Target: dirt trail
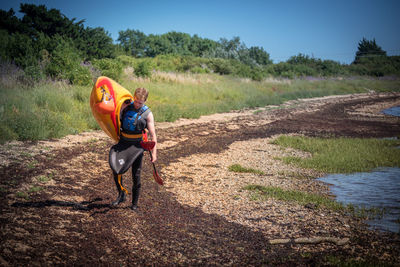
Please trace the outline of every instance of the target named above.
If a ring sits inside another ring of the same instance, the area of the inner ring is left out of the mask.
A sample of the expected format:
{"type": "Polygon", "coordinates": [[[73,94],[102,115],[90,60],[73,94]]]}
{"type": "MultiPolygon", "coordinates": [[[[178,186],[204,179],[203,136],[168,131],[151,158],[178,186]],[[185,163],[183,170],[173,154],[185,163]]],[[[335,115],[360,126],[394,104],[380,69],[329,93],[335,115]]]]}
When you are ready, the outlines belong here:
{"type": "MultiPolygon", "coordinates": [[[[327,186],[312,179],[322,174],[285,165],[275,158],[285,155],[309,155],[293,150],[281,150],[268,142],[278,134],[301,134],[315,136],[390,137],[400,135],[400,119],[379,113],[382,109],[400,104],[400,93],[351,95],[292,101],[278,107],[268,107],[255,111],[243,111],[204,117],[197,120],[181,120],[175,123],[157,123],[159,142],[159,159],[157,164],[166,183],[164,188],[153,182],[149,160],[145,160],[139,212],[132,212],[129,208],[130,197],[116,209],[108,205],[117,196],[107,161],[111,140],[100,132],[87,133],[62,139],[31,144],[15,142],[0,147],[1,228],[0,265],[120,265],[310,265],[332,263],[328,260],[353,259],[370,262],[400,263],[400,239],[398,234],[371,232],[362,221],[341,213],[269,199],[265,201],[252,201],[250,192],[241,189],[248,184],[270,185],[329,195],[327,186]],[[293,241],[300,238],[331,237],[349,241],[342,246],[327,241],[319,244],[299,244],[293,241]],[[266,175],[238,174],[227,171],[228,166],[236,163],[262,170],[266,175]],[[273,245],[269,242],[275,239],[290,239],[289,244],[273,245]]],[[[132,186],[130,174],[123,179],[128,188],[132,186]]]]}

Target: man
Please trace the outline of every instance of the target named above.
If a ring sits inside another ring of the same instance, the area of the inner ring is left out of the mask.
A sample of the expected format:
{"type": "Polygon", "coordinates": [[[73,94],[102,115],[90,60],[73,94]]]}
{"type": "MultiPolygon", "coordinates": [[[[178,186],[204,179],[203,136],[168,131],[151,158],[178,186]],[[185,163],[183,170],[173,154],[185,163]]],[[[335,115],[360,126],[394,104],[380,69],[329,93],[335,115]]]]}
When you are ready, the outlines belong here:
{"type": "Polygon", "coordinates": [[[118,197],[111,205],[116,206],[124,201],[125,202],[127,190],[122,185],[122,175],[132,166],[132,177],[133,181],[132,196],[132,210],[136,210],[138,207],[138,200],[141,186],[140,175],[144,150],[139,143],[143,140],[143,135],[149,133],[151,140],[155,142],[156,144],[150,152],[152,155],[152,162],[157,161],[157,139],[155,129],[153,113],[150,110],[145,104],[148,96],[148,91],[144,88],[136,88],[134,95],[134,101],[127,100],[121,107],[121,133],[119,143],[110,148],[109,160],[110,166],[113,171],[114,180],[118,191],[118,197]]]}

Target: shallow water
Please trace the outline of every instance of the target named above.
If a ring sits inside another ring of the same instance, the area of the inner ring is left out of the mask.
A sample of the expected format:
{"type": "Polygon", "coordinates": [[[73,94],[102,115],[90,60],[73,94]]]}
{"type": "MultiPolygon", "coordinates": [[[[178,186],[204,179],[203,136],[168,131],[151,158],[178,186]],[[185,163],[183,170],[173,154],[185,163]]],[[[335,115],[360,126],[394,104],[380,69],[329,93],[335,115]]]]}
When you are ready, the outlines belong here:
{"type": "Polygon", "coordinates": [[[400,106],[397,106],[393,107],[383,110],[382,113],[389,115],[396,116],[400,116],[400,106]]]}
{"type": "Polygon", "coordinates": [[[369,208],[382,208],[386,210],[382,217],[367,221],[371,228],[398,233],[400,233],[400,168],[378,168],[371,172],[347,174],[333,174],[323,177],[318,180],[331,184],[331,192],[336,195],[336,200],[345,204],[352,204],[355,206],[369,208]]]}

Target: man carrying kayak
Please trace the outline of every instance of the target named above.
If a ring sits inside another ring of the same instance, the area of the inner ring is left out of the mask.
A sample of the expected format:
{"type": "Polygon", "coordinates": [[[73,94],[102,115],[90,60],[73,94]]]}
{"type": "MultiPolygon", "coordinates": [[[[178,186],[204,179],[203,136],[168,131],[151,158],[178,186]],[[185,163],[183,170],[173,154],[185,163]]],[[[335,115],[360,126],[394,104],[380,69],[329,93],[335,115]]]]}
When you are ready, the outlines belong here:
{"type": "Polygon", "coordinates": [[[136,88],[134,95],[134,101],[128,100],[124,102],[121,108],[121,131],[119,143],[111,147],[109,157],[109,163],[112,170],[114,179],[118,192],[118,198],[110,205],[116,206],[126,200],[127,191],[122,185],[122,175],[132,166],[132,177],[133,181],[132,194],[132,210],[138,209],[138,201],[140,192],[141,184],[140,176],[144,151],[143,144],[143,140],[147,141],[147,133],[150,133],[150,138],[153,142],[153,146],[150,151],[152,164],[157,160],[157,139],[155,129],[154,118],[153,114],[145,104],[148,96],[148,91],[144,88],[136,88]]]}

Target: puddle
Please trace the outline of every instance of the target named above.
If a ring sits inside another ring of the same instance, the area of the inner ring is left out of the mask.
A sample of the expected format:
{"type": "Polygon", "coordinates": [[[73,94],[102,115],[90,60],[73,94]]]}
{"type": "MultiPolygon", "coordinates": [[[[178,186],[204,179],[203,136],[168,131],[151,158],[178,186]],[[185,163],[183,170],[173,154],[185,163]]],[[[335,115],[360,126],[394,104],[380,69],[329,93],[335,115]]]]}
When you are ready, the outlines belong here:
{"type": "Polygon", "coordinates": [[[331,192],[336,196],[336,200],[345,204],[351,204],[360,207],[385,209],[384,215],[378,218],[367,221],[371,228],[390,232],[400,233],[400,168],[378,168],[371,172],[347,174],[333,174],[317,179],[331,185],[331,192]]]}
{"type": "Polygon", "coordinates": [[[399,118],[400,114],[400,106],[394,106],[396,107],[392,107],[384,110],[381,112],[387,115],[398,116],[399,118]]]}

